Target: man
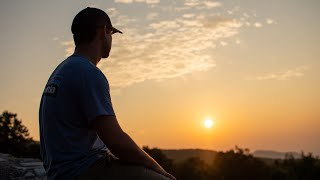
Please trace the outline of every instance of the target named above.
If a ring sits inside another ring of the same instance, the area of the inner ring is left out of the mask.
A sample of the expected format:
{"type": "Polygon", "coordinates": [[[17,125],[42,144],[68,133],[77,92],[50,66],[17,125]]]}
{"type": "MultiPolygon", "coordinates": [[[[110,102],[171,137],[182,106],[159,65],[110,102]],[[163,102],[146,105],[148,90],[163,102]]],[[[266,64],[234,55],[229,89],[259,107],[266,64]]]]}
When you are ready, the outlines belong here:
{"type": "Polygon", "coordinates": [[[71,29],[76,47],[74,53],[60,64],[53,72],[48,81],[42,96],[39,112],[41,154],[47,174],[47,180],[58,179],[156,179],[176,179],[164,170],[159,164],[140,148],[136,144],[121,128],[119,125],[113,109],[109,92],[109,85],[105,76],[96,66],[101,59],[108,57],[111,49],[112,39],[112,33],[123,33],[112,26],[111,22],[107,14],[100,9],[88,7],[78,13],[73,20],[71,29]]]}

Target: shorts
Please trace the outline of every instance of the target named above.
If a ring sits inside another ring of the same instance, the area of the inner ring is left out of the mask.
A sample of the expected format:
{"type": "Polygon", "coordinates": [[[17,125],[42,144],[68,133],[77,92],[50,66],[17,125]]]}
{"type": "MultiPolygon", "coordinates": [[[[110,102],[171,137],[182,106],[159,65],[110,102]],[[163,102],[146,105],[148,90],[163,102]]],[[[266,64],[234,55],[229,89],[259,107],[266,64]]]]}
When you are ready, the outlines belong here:
{"type": "Polygon", "coordinates": [[[99,160],[95,163],[95,164],[75,178],[75,180],[169,180],[171,179],[143,166],[128,163],[120,161],[121,160],[115,159],[104,158],[99,160]]]}

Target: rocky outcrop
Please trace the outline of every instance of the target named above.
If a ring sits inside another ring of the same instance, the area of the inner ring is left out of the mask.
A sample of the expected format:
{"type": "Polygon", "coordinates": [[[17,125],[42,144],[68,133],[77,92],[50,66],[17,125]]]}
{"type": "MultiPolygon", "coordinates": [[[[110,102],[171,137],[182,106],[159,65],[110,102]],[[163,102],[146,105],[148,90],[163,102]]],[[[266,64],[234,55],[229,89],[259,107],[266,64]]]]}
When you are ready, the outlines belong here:
{"type": "Polygon", "coordinates": [[[4,154],[0,153],[0,180],[46,180],[46,173],[43,167],[43,165],[42,161],[38,159],[26,158],[18,158],[14,157],[9,154],[4,154]]]}

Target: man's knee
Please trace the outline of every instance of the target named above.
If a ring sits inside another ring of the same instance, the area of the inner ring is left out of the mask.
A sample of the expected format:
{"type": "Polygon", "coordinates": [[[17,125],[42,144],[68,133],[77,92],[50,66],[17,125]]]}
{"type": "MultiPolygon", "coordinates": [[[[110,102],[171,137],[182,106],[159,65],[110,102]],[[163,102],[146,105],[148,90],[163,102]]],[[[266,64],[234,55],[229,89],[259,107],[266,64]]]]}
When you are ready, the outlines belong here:
{"type": "Polygon", "coordinates": [[[147,168],[144,168],[142,175],[142,178],[140,179],[145,180],[149,180],[147,179],[154,180],[169,180],[171,179],[161,174],[157,173],[157,172],[147,168]]]}

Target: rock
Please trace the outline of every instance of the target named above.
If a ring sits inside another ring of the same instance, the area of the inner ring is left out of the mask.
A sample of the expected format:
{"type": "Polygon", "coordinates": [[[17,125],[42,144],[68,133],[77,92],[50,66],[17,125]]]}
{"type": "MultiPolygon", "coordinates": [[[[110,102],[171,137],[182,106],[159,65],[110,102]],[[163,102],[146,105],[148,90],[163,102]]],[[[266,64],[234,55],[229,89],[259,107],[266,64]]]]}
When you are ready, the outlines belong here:
{"type": "Polygon", "coordinates": [[[44,168],[36,168],[38,169],[34,169],[35,174],[38,176],[46,176],[46,172],[44,168]]]}
{"type": "Polygon", "coordinates": [[[42,166],[43,166],[43,163],[41,162],[20,162],[20,165],[26,167],[34,167],[37,166],[35,167],[42,166]]]}
{"type": "Polygon", "coordinates": [[[12,155],[8,154],[0,153],[0,157],[12,157],[12,155]]]}
{"type": "Polygon", "coordinates": [[[9,154],[4,154],[0,153],[0,162],[7,161],[10,159],[12,159],[12,156],[9,154]]]}
{"type": "Polygon", "coordinates": [[[35,177],[35,179],[33,180],[47,180],[47,177],[45,176],[41,177],[35,177]]]}
{"type": "Polygon", "coordinates": [[[36,175],[30,171],[29,171],[23,176],[26,177],[34,177],[36,175]]]}
{"type": "Polygon", "coordinates": [[[12,165],[12,167],[18,170],[25,172],[27,170],[31,168],[18,166],[16,165],[12,165]]]}
{"type": "Polygon", "coordinates": [[[24,171],[14,168],[14,167],[11,162],[6,161],[8,162],[0,162],[0,177],[6,179],[6,178],[9,179],[17,179],[19,177],[23,177],[24,171]]]}
{"type": "Polygon", "coordinates": [[[12,180],[10,179],[19,180],[47,180],[46,175],[46,173],[43,167],[43,163],[39,159],[25,158],[18,158],[14,157],[9,154],[4,154],[0,153],[0,180],[12,180]]]}
{"type": "Polygon", "coordinates": [[[20,162],[35,162],[40,161],[38,159],[30,158],[23,158],[23,160],[22,158],[20,162]]]}

